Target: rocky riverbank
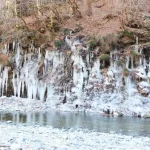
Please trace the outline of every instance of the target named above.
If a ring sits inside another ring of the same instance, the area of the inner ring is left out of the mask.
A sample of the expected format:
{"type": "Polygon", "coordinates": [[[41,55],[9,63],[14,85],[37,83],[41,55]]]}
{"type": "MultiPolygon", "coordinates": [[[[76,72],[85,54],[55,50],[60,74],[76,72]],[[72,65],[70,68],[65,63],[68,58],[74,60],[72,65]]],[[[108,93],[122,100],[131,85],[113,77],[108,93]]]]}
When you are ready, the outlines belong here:
{"type": "Polygon", "coordinates": [[[126,149],[139,150],[149,150],[150,146],[149,144],[150,142],[150,138],[146,137],[139,137],[127,136],[109,133],[103,133],[93,132],[85,130],[77,130],[75,131],[71,129],[69,130],[65,130],[55,129],[51,127],[47,127],[33,126],[35,127],[27,126],[29,127],[24,126],[7,124],[2,124],[1,122],[0,127],[0,133],[1,137],[0,142],[0,148],[10,150],[8,149],[15,150],[20,149],[27,150],[25,149],[32,150],[63,150],[74,150],[76,149],[81,150],[85,149],[86,150],[93,149],[91,150],[117,149],[122,150],[126,149]]]}

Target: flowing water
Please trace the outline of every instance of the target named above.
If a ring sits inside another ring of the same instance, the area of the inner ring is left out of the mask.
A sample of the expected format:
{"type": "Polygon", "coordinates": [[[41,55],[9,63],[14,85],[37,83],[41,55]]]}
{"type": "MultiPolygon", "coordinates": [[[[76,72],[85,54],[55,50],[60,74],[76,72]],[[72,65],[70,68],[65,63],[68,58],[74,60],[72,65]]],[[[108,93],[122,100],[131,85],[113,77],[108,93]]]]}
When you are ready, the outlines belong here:
{"type": "Polygon", "coordinates": [[[3,122],[11,123],[16,124],[21,124],[27,126],[39,125],[42,126],[51,126],[55,128],[64,129],[68,130],[69,129],[75,130],[80,129],[86,129],[101,132],[112,133],[116,133],[135,136],[146,136],[150,137],[150,128],[149,123],[150,125],[150,119],[148,118],[146,119],[134,117],[120,117],[104,116],[96,114],[91,114],[80,112],[30,112],[26,113],[16,112],[0,112],[0,121],[3,122]]]}

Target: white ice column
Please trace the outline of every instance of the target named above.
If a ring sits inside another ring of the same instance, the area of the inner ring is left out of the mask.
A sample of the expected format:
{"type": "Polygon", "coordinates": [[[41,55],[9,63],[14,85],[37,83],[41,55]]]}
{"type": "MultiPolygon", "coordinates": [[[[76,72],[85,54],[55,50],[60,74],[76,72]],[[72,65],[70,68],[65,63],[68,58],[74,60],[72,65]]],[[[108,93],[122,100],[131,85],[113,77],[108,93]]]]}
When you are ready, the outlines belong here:
{"type": "Polygon", "coordinates": [[[32,89],[33,95],[33,99],[36,99],[37,95],[38,82],[38,79],[34,79],[33,82],[32,89]]]}
{"type": "Polygon", "coordinates": [[[39,81],[38,88],[38,94],[41,101],[44,101],[44,98],[46,90],[46,84],[41,81],[39,81]]]}
{"type": "Polygon", "coordinates": [[[142,47],[140,50],[140,54],[139,63],[140,67],[142,64],[142,49],[143,51],[142,47]]]}
{"type": "Polygon", "coordinates": [[[16,43],[17,42],[13,41],[13,51],[15,51],[15,47],[16,43]]]}
{"type": "Polygon", "coordinates": [[[21,82],[19,72],[17,72],[17,80],[16,78],[17,84],[17,96],[20,97],[21,95],[21,82]]]}
{"type": "Polygon", "coordinates": [[[30,78],[27,82],[27,97],[30,99],[32,99],[32,80],[30,78]]]}
{"type": "Polygon", "coordinates": [[[39,47],[38,56],[38,63],[40,61],[42,56],[40,48],[39,47]]]}
{"type": "Polygon", "coordinates": [[[13,85],[14,95],[15,97],[17,94],[17,88],[16,79],[14,77],[12,80],[13,85]]]}
{"type": "Polygon", "coordinates": [[[24,90],[25,86],[25,82],[24,79],[21,83],[22,86],[21,87],[22,96],[24,96],[24,90]]]}
{"type": "Polygon", "coordinates": [[[135,51],[138,52],[139,46],[138,41],[138,37],[136,37],[136,40],[135,51]]]}
{"type": "Polygon", "coordinates": [[[52,97],[54,93],[54,87],[50,84],[48,85],[47,86],[47,99],[53,98],[52,97]]]}
{"type": "Polygon", "coordinates": [[[7,93],[7,89],[8,79],[8,67],[5,67],[3,73],[2,86],[2,94],[3,96],[5,89],[7,93]]]}
{"type": "Polygon", "coordinates": [[[94,63],[94,68],[93,66],[92,72],[94,72],[94,74],[95,74],[97,79],[100,79],[101,78],[100,67],[100,60],[98,58],[94,63]]]}
{"type": "Polygon", "coordinates": [[[21,53],[20,55],[21,49],[19,43],[17,45],[17,52],[15,58],[16,67],[19,68],[21,61],[21,53]]]}
{"type": "Polygon", "coordinates": [[[129,56],[126,56],[126,69],[129,69],[129,56]]]}
{"type": "Polygon", "coordinates": [[[133,71],[134,67],[134,60],[132,56],[131,58],[131,68],[133,71]]]}
{"type": "Polygon", "coordinates": [[[127,77],[126,78],[126,89],[128,96],[128,98],[130,98],[132,94],[132,84],[131,77],[129,76],[127,77]]]}

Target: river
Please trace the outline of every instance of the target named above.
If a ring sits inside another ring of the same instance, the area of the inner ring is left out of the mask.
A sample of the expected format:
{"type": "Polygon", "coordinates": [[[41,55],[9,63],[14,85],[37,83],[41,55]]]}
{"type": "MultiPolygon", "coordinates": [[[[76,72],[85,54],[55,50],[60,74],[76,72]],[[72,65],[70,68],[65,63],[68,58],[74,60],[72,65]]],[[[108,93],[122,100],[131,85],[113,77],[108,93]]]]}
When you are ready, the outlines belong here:
{"type": "Polygon", "coordinates": [[[22,113],[18,111],[16,112],[5,112],[1,111],[0,114],[0,121],[15,124],[20,124],[26,126],[33,126],[37,125],[42,126],[52,126],[53,128],[66,129],[66,130],[71,129],[73,130],[82,129],[90,130],[99,132],[110,133],[115,133],[127,135],[138,136],[145,136],[150,137],[150,128],[149,123],[150,125],[150,120],[149,118],[143,119],[145,118],[130,117],[124,116],[122,117],[104,116],[97,114],[86,113],[80,112],[54,112],[56,111],[48,112],[34,112],[22,113]]]}

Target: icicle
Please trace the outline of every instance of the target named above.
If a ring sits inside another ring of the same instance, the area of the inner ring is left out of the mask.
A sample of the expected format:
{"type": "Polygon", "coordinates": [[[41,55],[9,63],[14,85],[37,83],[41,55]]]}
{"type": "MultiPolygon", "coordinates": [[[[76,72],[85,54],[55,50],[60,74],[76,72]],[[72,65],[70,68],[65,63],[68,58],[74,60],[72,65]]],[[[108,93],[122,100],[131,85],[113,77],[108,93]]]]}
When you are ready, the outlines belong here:
{"type": "Polygon", "coordinates": [[[129,76],[127,77],[126,78],[126,89],[128,96],[128,98],[130,98],[132,94],[132,87],[133,89],[132,84],[131,77],[129,76]]]}
{"type": "Polygon", "coordinates": [[[46,74],[48,70],[48,60],[46,59],[44,59],[44,74],[46,74]]]}
{"type": "Polygon", "coordinates": [[[38,63],[40,61],[42,56],[40,51],[40,47],[38,53],[38,63]]]}
{"type": "Polygon", "coordinates": [[[3,81],[1,73],[0,74],[0,96],[2,96],[2,83],[3,81]]]}
{"type": "Polygon", "coordinates": [[[138,41],[138,37],[136,37],[136,41],[135,50],[137,53],[139,48],[138,41]]]}
{"type": "Polygon", "coordinates": [[[22,92],[22,96],[24,96],[24,92],[25,84],[23,80],[21,83],[22,86],[20,87],[22,87],[21,92],[22,92]]]}
{"type": "Polygon", "coordinates": [[[28,80],[27,89],[27,97],[30,99],[32,99],[32,80],[28,80]]]}
{"type": "Polygon", "coordinates": [[[13,51],[15,51],[15,41],[13,41],[13,51]]]}
{"type": "Polygon", "coordinates": [[[2,95],[4,94],[5,88],[7,93],[7,89],[8,77],[8,69],[9,68],[5,67],[3,73],[2,87],[2,95]]]}
{"type": "Polygon", "coordinates": [[[46,84],[41,82],[39,82],[38,87],[38,91],[39,97],[41,101],[44,101],[44,98],[46,90],[46,84]]]}
{"type": "Polygon", "coordinates": [[[143,65],[145,69],[147,65],[146,60],[144,55],[143,58],[143,65]]]}
{"type": "Polygon", "coordinates": [[[143,51],[142,47],[140,50],[140,54],[139,63],[140,67],[142,64],[142,49],[143,51]]]}
{"type": "Polygon", "coordinates": [[[133,70],[134,69],[133,58],[132,56],[131,58],[131,69],[133,70]]]}
{"type": "Polygon", "coordinates": [[[94,63],[94,67],[92,68],[92,72],[95,74],[97,79],[100,79],[101,78],[100,69],[100,60],[98,58],[94,63]]]}
{"type": "Polygon", "coordinates": [[[129,69],[129,56],[126,56],[126,69],[129,69]]]}
{"type": "Polygon", "coordinates": [[[17,94],[17,88],[15,76],[15,71],[13,71],[13,79],[12,80],[14,92],[14,96],[18,95],[17,94]]]}
{"type": "MultiPolygon", "coordinates": [[[[25,71],[26,73],[25,72],[26,80],[25,81],[27,89],[27,95],[29,99],[33,99],[31,98],[36,99],[37,93],[38,81],[34,75],[34,74],[31,73],[30,75],[27,68],[25,71]]],[[[33,68],[36,70],[32,70],[35,74],[36,72],[38,69],[37,70],[37,65],[33,68]]]]}
{"type": "Polygon", "coordinates": [[[121,91],[122,81],[122,76],[121,76],[117,78],[116,81],[116,88],[118,93],[122,92],[121,91]]]}
{"type": "Polygon", "coordinates": [[[47,99],[53,98],[52,97],[54,93],[54,89],[52,85],[50,83],[47,87],[47,99]]]}
{"type": "Polygon", "coordinates": [[[83,87],[83,82],[84,84],[83,79],[83,72],[81,70],[80,73],[78,77],[78,82],[77,89],[78,87],[77,94],[80,101],[81,99],[83,87]]]}
{"type": "Polygon", "coordinates": [[[21,61],[20,49],[19,42],[17,46],[17,50],[16,59],[15,59],[17,70],[19,68],[21,61]]]}
{"type": "Polygon", "coordinates": [[[33,89],[32,87],[33,95],[33,99],[36,99],[37,93],[38,88],[37,90],[38,82],[39,81],[35,79],[33,82],[33,89]]]}
{"type": "Polygon", "coordinates": [[[21,81],[19,77],[17,79],[17,90],[18,88],[17,93],[18,97],[22,96],[21,95],[21,88],[22,90],[21,85],[21,81]]]}

